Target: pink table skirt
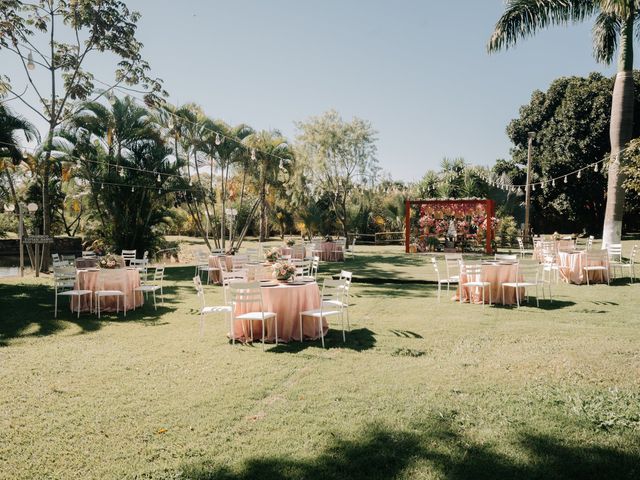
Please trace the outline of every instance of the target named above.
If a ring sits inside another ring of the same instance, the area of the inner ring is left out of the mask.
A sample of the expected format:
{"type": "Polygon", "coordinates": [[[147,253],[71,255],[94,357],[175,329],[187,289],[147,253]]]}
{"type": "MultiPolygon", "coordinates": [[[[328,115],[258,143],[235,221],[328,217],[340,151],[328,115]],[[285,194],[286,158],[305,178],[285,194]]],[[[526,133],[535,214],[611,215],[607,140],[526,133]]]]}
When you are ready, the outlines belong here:
{"type": "MultiPolygon", "coordinates": [[[[314,282],[303,285],[288,285],[282,284],[276,287],[262,287],[263,309],[277,314],[278,337],[279,341],[300,340],[299,317],[300,312],[319,308],[320,304],[318,284],[314,282]]],[[[303,317],[303,335],[305,339],[318,339],[320,335],[317,318],[303,317]]],[[[234,320],[234,332],[236,340],[245,341],[250,337],[251,328],[250,321],[242,320],[234,320]]],[[[268,320],[265,324],[265,338],[271,342],[275,341],[275,327],[272,320],[268,320]]],[[[237,308],[233,315],[238,315],[252,311],[259,311],[259,304],[254,305],[242,305],[242,308],[237,308]]],[[[255,341],[262,338],[261,321],[253,321],[253,335],[255,341]]],[[[323,318],[323,329],[325,336],[328,330],[328,324],[323,318]]]]}
{"type": "Polygon", "coordinates": [[[307,251],[308,256],[311,256],[317,254],[322,261],[344,261],[344,254],[343,250],[342,245],[336,242],[324,242],[316,244],[316,248],[319,252],[312,253],[309,246],[307,251]]]}
{"type": "MultiPolygon", "coordinates": [[[[567,283],[579,284],[588,283],[583,268],[586,265],[586,252],[558,252],[558,262],[560,277],[567,283]]],[[[589,283],[606,283],[607,279],[607,272],[603,270],[588,271],[589,279],[589,283]]],[[[601,262],[602,266],[606,264],[601,262]]]]}
{"type": "Polygon", "coordinates": [[[304,248],[299,248],[295,249],[290,247],[280,247],[279,250],[281,255],[289,255],[292,257],[290,258],[303,259],[305,256],[305,254],[309,255],[308,254],[304,248]]]}
{"type": "Polygon", "coordinates": [[[209,272],[209,282],[212,282],[216,284],[222,284],[220,270],[221,266],[221,262],[224,260],[227,271],[232,271],[233,265],[232,256],[218,255],[210,255],[208,263],[210,267],[214,267],[219,270],[209,272]]]}
{"type": "MultiPolygon", "coordinates": [[[[494,264],[496,265],[482,265],[483,281],[490,282],[490,286],[485,288],[485,303],[489,303],[489,291],[491,291],[491,297],[492,303],[498,304],[511,305],[516,304],[516,292],[514,288],[504,288],[504,302],[502,296],[502,283],[516,282],[517,264],[507,265],[494,264]]],[[[472,303],[482,303],[482,287],[461,287],[462,284],[469,281],[476,281],[480,278],[469,278],[465,275],[460,275],[460,285],[453,300],[459,301],[462,293],[462,302],[468,302],[471,296],[472,303]]],[[[520,288],[519,295],[522,303],[525,293],[525,288],[520,288]]],[[[519,281],[524,281],[521,277],[519,281]]]]}
{"type": "MultiPolygon", "coordinates": [[[[141,285],[139,271],[136,269],[114,269],[112,270],[79,270],[76,277],[75,288],[77,289],[90,290],[95,293],[98,289],[113,290],[119,290],[125,293],[127,310],[131,310],[143,304],[143,297],[141,293],[134,294],[134,289],[141,285]],[[104,278],[104,283],[102,284],[101,278],[104,278]]],[[[101,299],[100,308],[102,312],[115,312],[118,300],[114,297],[105,297],[101,299]]],[[[88,296],[82,296],[80,303],[80,311],[89,311],[90,305],[88,296]]],[[[71,304],[72,311],[77,311],[77,299],[74,298],[71,304]]],[[[122,296],[119,300],[120,306],[120,311],[124,310],[123,301],[122,296]]],[[[94,295],[94,303],[93,307],[96,308],[94,295]]]]}

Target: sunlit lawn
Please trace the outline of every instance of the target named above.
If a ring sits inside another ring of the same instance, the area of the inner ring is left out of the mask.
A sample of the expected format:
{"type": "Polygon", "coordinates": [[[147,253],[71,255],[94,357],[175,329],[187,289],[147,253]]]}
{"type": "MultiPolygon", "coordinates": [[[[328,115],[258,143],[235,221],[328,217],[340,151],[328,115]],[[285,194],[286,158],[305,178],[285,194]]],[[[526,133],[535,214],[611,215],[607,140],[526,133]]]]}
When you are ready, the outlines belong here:
{"type": "MultiPolygon", "coordinates": [[[[65,304],[57,322],[53,317],[53,294],[49,278],[0,281],[0,478],[228,478],[457,478],[640,479],[640,285],[617,279],[612,286],[554,285],[554,302],[517,309],[452,303],[446,296],[438,304],[427,258],[401,254],[401,247],[361,247],[357,258],[344,263],[360,278],[352,287],[351,330],[344,345],[336,329],[331,331],[324,351],[317,342],[266,347],[228,344],[223,318],[208,316],[204,337],[199,336],[197,301],[190,282],[194,267],[174,266],[168,269],[167,302],[155,312],[149,305],[124,317],[111,315],[100,320],[86,313],[77,321],[65,304]]],[[[221,302],[220,287],[207,286],[208,304],[221,302]]],[[[322,264],[324,277],[337,272],[338,266],[322,264]]]]}

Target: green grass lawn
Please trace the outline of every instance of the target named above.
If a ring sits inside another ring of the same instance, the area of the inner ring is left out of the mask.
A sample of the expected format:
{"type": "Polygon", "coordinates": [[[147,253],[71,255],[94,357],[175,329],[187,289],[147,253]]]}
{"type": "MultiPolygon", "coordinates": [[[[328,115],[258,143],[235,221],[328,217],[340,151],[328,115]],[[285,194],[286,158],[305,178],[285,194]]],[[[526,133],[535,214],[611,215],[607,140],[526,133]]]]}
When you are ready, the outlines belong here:
{"type": "MultiPolygon", "coordinates": [[[[344,344],[338,331],[331,330],[324,350],[318,341],[275,346],[230,345],[222,317],[208,316],[204,337],[199,337],[197,302],[191,282],[194,267],[174,265],[167,269],[167,302],[155,312],[150,304],[124,317],[82,315],[78,321],[69,311],[65,299],[58,320],[53,320],[53,293],[49,278],[0,280],[0,478],[273,479],[277,478],[562,479],[639,479],[640,471],[640,285],[617,279],[612,286],[553,285],[554,301],[518,309],[453,303],[445,297],[439,304],[426,257],[404,255],[399,247],[360,247],[357,258],[344,263],[360,280],[352,286],[351,329],[344,344]]],[[[206,286],[208,304],[221,303],[221,287],[206,286]]],[[[339,265],[322,264],[321,276],[337,273],[339,265]]]]}

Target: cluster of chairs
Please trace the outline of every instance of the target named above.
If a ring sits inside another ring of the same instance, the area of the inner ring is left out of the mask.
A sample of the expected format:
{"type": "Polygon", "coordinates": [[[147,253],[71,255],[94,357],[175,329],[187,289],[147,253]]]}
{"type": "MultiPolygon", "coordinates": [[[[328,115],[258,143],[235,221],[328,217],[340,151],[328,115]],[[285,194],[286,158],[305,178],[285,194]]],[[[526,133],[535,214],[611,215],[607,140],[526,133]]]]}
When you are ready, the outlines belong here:
{"type": "MultiPolygon", "coordinates": [[[[431,258],[432,266],[436,275],[438,291],[438,302],[440,302],[442,286],[446,284],[448,293],[452,284],[460,287],[459,300],[463,301],[463,289],[479,288],[482,293],[482,305],[485,306],[486,292],[489,291],[489,306],[492,304],[491,288],[492,284],[485,277],[482,263],[469,263],[463,259],[462,254],[457,253],[445,254],[445,275],[441,275],[436,257],[431,258]]],[[[520,289],[525,289],[525,297],[528,302],[527,288],[534,287],[536,292],[536,303],[539,307],[538,287],[542,287],[542,294],[545,299],[545,285],[547,288],[550,301],[552,301],[551,284],[550,278],[545,275],[545,271],[536,263],[528,263],[520,262],[517,255],[496,254],[493,260],[513,262],[516,266],[515,281],[503,282],[499,285],[503,301],[506,289],[515,289],[517,307],[520,308],[521,299],[520,294],[520,289]]]]}
{"type": "MultiPolygon", "coordinates": [[[[236,335],[234,329],[234,324],[236,320],[250,321],[250,332],[249,337],[253,342],[253,321],[260,321],[262,329],[261,336],[264,351],[265,345],[265,328],[267,322],[273,322],[275,337],[275,344],[278,345],[277,313],[265,310],[260,282],[256,281],[249,282],[247,278],[247,270],[243,269],[221,272],[223,291],[223,304],[212,306],[206,304],[204,289],[199,275],[194,275],[193,280],[197,295],[201,300],[200,317],[200,335],[204,334],[204,319],[207,314],[222,314],[228,321],[232,343],[235,344],[236,335]]],[[[346,318],[347,330],[350,330],[349,311],[349,292],[352,280],[352,272],[342,270],[339,279],[324,279],[320,295],[320,308],[300,312],[299,329],[300,341],[304,341],[303,332],[303,317],[310,317],[317,321],[323,348],[325,347],[324,332],[322,325],[323,318],[339,316],[341,321],[343,341],[346,341],[345,324],[346,318]]]]}
{"type": "MultiPolygon", "coordinates": [[[[101,300],[109,297],[116,298],[116,313],[120,312],[120,299],[122,299],[123,311],[125,317],[127,312],[127,292],[122,290],[105,288],[106,275],[115,276],[125,276],[125,271],[113,271],[109,272],[99,271],[97,285],[95,290],[83,289],[78,288],[77,271],[75,264],[76,256],[63,256],[52,253],[54,292],[54,317],[57,318],[58,302],[58,296],[69,297],[72,307],[74,298],[77,302],[76,307],[78,319],[81,311],[81,300],[84,296],[89,298],[89,310],[96,313],[99,319],[101,315],[101,300]]],[[[148,252],[145,251],[142,259],[136,259],[136,250],[122,250],[122,257],[129,268],[136,268],[140,274],[141,285],[133,289],[135,294],[147,296],[152,293],[154,306],[157,311],[157,293],[159,292],[162,304],[164,304],[163,282],[165,271],[165,266],[155,266],[151,283],[148,279],[148,271],[149,267],[148,252]]]]}

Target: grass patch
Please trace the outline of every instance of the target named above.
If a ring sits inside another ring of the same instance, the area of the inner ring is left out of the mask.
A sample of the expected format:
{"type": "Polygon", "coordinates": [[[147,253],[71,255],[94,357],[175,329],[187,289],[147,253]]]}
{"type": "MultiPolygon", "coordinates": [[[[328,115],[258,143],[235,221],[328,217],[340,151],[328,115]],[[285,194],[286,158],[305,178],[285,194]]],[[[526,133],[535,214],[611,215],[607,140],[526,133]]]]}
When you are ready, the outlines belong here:
{"type": "MultiPolygon", "coordinates": [[[[224,319],[207,316],[204,336],[199,336],[198,302],[191,287],[192,266],[172,266],[167,269],[167,302],[155,312],[150,304],[124,317],[108,314],[101,320],[84,313],[78,321],[63,301],[58,320],[53,320],[53,294],[49,279],[3,279],[0,283],[0,478],[289,479],[341,478],[502,479],[543,478],[560,479],[639,478],[640,466],[640,319],[637,314],[639,285],[618,279],[612,287],[561,285],[553,288],[554,302],[524,304],[522,308],[461,305],[444,298],[438,304],[431,269],[425,258],[404,255],[399,247],[362,247],[354,260],[320,267],[323,278],[348,267],[363,279],[403,279],[404,283],[354,282],[350,314],[352,330],[343,344],[340,331],[330,330],[323,350],[319,341],[262,347],[228,343],[224,319]]],[[[219,286],[205,286],[209,305],[223,301],[219,286]]]]}

